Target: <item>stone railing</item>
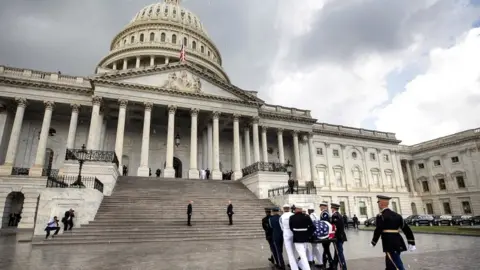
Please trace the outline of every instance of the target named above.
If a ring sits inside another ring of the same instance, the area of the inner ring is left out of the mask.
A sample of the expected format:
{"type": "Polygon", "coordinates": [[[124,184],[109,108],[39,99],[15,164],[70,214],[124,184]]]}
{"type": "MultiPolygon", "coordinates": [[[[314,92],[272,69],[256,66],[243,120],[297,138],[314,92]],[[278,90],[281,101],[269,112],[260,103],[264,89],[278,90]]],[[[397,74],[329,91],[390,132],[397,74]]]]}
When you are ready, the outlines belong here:
{"type": "Polygon", "coordinates": [[[316,195],[317,191],[316,187],[308,186],[299,186],[297,185],[292,188],[288,186],[276,187],[278,188],[270,189],[268,191],[268,195],[269,199],[270,197],[281,196],[289,194],[311,194],[316,195]]]}
{"type": "Polygon", "coordinates": [[[46,187],[49,188],[90,188],[95,189],[103,193],[104,186],[102,182],[95,177],[88,177],[82,176],[80,182],[77,176],[68,175],[70,176],[67,176],[48,177],[46,187]]]}
{"type": "Polygon", "coordinates": [[[397,140],[395,133],[377,131],[358,128],[349,127],[340,125],[336,125],[325,123],[318,123],[313,126],[313,131],[322,133],[328,133],[343,134],[356,136],[371,137],[390,140],[397,140]]]}
{"type": "Polygon", "coordinates": [[[102,162],[113,163],[117,165],[117,167],[119,166],[119,162],[115,152],[113,151],[90,150],[76,149],[67,149],[66,151],[65,160],[79,160],[79,157],[82,156],[84,161],[91,161],[102,162]]]}
{"type": "Polygon", "coordinates": [[[286,166],[284,163],[266,162],[256,162],[242,169],[242,176],[244,177],[251,174],[255,172],[263,171],[268,172],[282,172],[286,173],[287,171],[286,166]]]}
{"type": "Polygon", "coordinates": [[[41,80],[57,82],[71,84],[75,84],[85,86],[90,86],[90,83],[88,79],[83,77],[79,77],[64,75],[57,73],[50,73],[32,70],[9,67],[4,66],[0,66],[0,75],[17,77],[30,78],[38,80],[41,80]]]}
{"type": "Polygon", "coordinates": [[[269,112],[288,114],[295,116],[306,117],[311,117],[311,112],[310,110],[306,110],[295,108],[281,106],[277,105],[263,104],[261,108],[260,108],[262,111],[269,112]]]}
{"type": "Polygon", "coordinates": [[[11,175],[29,175],[29,172],[30,168],[13,167],[12,170],[11,175]]]}
{"type": "Polygon", "coordinates": [[[46,168],[42,169],[42,176],[52,177],[56,178],[58,176],[59,170],[57,169],[44,169],[46,168]]]}

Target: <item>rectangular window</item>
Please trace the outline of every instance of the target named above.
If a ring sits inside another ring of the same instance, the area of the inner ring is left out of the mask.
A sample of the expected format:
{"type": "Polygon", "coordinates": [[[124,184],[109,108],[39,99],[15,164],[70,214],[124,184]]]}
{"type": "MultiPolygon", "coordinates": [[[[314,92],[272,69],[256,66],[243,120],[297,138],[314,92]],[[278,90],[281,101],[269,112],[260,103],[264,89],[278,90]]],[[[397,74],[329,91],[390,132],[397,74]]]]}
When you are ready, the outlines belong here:
{"type": "Polygon", "coordinates": [[[373,182],[376,187],[379,187],[380,185],[379,177],[378,173],[372,173],[373,182]]]}
{"type": "Polygon", "coordinates": [[[426,206],[427,210],[427,214],[432,215],[433,215],[433,207],[432,203],[427,203],[426,206]]]}
{"type": "Polygon", "coordinates": [[[425,168],[424,163],[419,163],[418,166],[419,169],[424,169],[425,168]]]}
{"type": "Polygon", "coordinates": [[[370,153],[370,160],[375,161],[376,159],[376,157],[375,153],[370,153]]]}
{"type": "Polygon", "coordinates": [[[470,202],[468,201],[462,201],[462,207],[464,214],[472,214],[471,208],[470,206],[470,202]]]}
{"type": "Polygon", "coordinates": [[[323,155],[323,148],[318,148],[316,149],[317,155],[323,155]]]}
{"type": "Polygon", "coordinates": [[[452,164],[453,163],[458,163],[459,161],[459,160],[458,156],[453,156],[455,157],[451,157],[452,164]]]}
{"type": "Polygon", "coordinates": [[[389,173],[386,174],[386,179],[387,183],[389,186],[393,186],[392,175],[389,173]]]}
{"type": "Polygon", "coordinates": [[[389,162],[389,155],[388,154],[384,154],[383,157],[384,162],[389,162]]]}
{"type": "Polygon", "coordinates": [[[369,215],[367,214],[367,210],[366,203],[362,201],[360,202],[359,203],[359,207],[360,215],[365,216],[369,215]]]}
{"type": "Polygon", "coordinates": [[[397,203],[398,202],[393,201],[392,204],[392,209],[394,212],[398,212],[397,203]]]}
{"type": "Polygon", "coordinates": [[[441,190],[446,190],[446,186],[445,181],[442,177],[441,179],[438,179],[438,183],[440,191],[441,190]]]}
{"type": "Polygon", "coordinates": [[[456,180],[457,182],[458,188],[465,188],[466,186],[464,181],[464,177],[462,176],[456,176],[456,180]]]}
{"type": "Polygon", "coordinates": [[[340,204],[340,213],[345,214],[346,214],[345,204],[346,203],[342,201],[338,204],[340,204]]]}
{"type": "Polygon", "coordinates": [[[318,171],[318,175],[319,181],[321,186],[325,186],[326,185],[325,176],[325,171],[321,170],[318,171]]]}
{"type": "Polygon", "coordinates": [[[333,149],[333,156],[335,157],[339,157],[339,150],[335,149],[333,149]]]}
{"type": "Polygon", "coordinates": [[[440,160],[434,160],[433,163],[434,166],[441,166],[441,164],[440,160]]]}
{"type": "Polygon", "coordinates": [[[450,206],[450,203],[448,202],[443,202],[444,213],[447,214],[452,214],[450,206]]]}
{"type": "Polygon", "coordinates": [[[422,181],[423,192],[429,192],[429,188],[428,181],[422,181]]]}
{"type": "Polygon", "coordinates": [[[342,173],[339,171],[335,171],[335,177],[337,186],[339,186],[339,187],[343,186],[342,179],[342,173]]]}

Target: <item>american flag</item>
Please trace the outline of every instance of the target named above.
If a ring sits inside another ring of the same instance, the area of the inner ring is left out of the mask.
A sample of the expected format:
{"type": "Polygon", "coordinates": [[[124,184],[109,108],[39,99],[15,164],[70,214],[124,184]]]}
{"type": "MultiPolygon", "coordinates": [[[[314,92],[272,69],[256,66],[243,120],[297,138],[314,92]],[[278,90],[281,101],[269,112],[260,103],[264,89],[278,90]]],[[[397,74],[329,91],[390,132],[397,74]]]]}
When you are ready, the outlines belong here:
{"type": "Polygon", "coordinates": [[[186,61],[185,48],[184,44],[183,43],[180,51],[180,62],[184,62],[186,61]]]}
{"type": "Polygon", "coordinates": [[[331,239],[335,237],[335,226],[326,221],[318,220],[316,220],[312,223],[314,223],[315,229],[314,235],[316,239],[331,239]]]}

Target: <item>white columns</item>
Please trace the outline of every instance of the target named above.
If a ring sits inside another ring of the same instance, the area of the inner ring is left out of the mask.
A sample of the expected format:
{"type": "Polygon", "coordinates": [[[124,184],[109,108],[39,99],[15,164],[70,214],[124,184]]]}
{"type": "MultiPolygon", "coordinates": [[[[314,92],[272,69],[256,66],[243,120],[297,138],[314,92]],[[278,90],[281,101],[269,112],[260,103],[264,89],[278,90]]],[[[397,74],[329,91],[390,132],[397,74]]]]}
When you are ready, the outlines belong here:
{"type": "Polygon", "coordinates": [[[123,70],[127,70],[128,64],[128,63],[127,59],[124,59],[123,62],[123,70]]]}
{"type": "Polygon", "coordinates": [[[101,101],[101,97],[95,96],[92,99],[92,103],[93,103],[91,119],[87,142],[87,146],[86,146],[88,150],[97,150],[99,137],[97,138],[99,126],[98,124],[99,120],[100,109],[101,101]]]}
{"type": "Polygon", "coordinates": [[[113,70],[117,70],[117,64],[118,63],[114,62],[112,68],[113,70]]]}
{"type": "Polygon", "coordinates": [[[277,132],[278,149],[279,155],[279,162],[281,163],[285,163],[284,151],[283,136],[283,129],[278,129],[277,132]]]}
{"type": "Polygon", "coordinates": [[[263,162],[268,162],[268,155],[267,138],[267,128],[266,126],[262,126],[262,148],[263,162]]]}
{"type": "Polygon", "coordinates": [[[67,138],[67,149],[73,149],[74,147],[76,132],[78,121],[78,116],[80,105],[75,104],[71,104],[72,111],[71,113],[71,117],[70,121],[69,130],[67,138]]]}
{"type": "Polygon", "coordinates": [[[168,120],[167,141],[166,162],[166,166],[164,170],[164,178],[174,178],[175,176],[175,169],[173,168],[174,146],[174,134],[175,120],[176,106],[169,105],[168,110],[169,114],[168,116],[168,120]]]}
{"type": "Polygon", "coordinates": [[[115,152],[119,161],[119,170],[121,171],[123,170],[122,165],[123,167],[122,159],[123,155],[124,137],[125,126],[126,114],[126,110],[128,102],[127,100],[120,100],[118,101],[119,105],[119,110],[117,126],[117,130],[115,144],[115,152]]]}
{"type": "Polygon", "coordinates": [[[205,129],[203,130],[202,139],[202,148],[203,146],[202,155],[202,169],[204,169],[204,170],[208,168],[208,144],[207,129],[205,129]]]}
{"type": "Polygon", "coordinates": [[[150,135],[151,113],[151,112],[153,105],[152,103],[145,103],[144,121],[142,139],[141,150],[140,167],[139,167],[137,172],[137,176],[149,176],[149,170],[150,172],[149,163],[149,148],[150,142],[149,144],[150,135]]]}
{"type": "Polygon", "coordinates": [[[412,192],[412,193],[416,191],[415,188],[413,181],[412,173],[409,160],[404,160],[406,161],[406,165],[408,180],[410,188],[410,192],[412,192]]]}
{"type": "Polygon", "coordinates": [[[311,177],[311,181],[313,181],[316,183],[318,179],[316,169],[315,159],[316,155],[316,150],[314,146],[313,139],[313,134],[309,134],[308,137],[309,158],[310,163],[311,177]]]}
{"type": "Polygon", "coordinates": [[[166,57],[165,60],[165,64],[169,64],[169,57],[166,57]]]}
{"type": "Polygon", "coordinates": [[[155,57],[154,56],[150,56],[150,66],[154,66],[155,62],[155,57]]]}
{"type": "Polygon", "coordinates": [[[241,178],[242,176],[241,166],[240,161],[240,140],[239,115],[234,114],[233,117],[233,140],[234,148],[233,146],[234,154],[234,162],[232,180],[237,180],[241,178]]]}
{"type": "Polygon", "coordinates": [[[23,98],[16,98],[15,100],[17,103],[17,107],[11,132],[9,141],[6,155],[5,162],[0,168],[0,175],[9,175],[12,173],[12,169],[14,165],[18,146],[20,133],[21,131],[24,115],[25,109],[27,105],[27,100],[23,98]]]}
{"type": "Polygon", "coordinates": [[[244,128],[244,138],[245,156],[245,167],[246,167],[252,164],[251,160],[250,147],[250,127],[248,126],[244,128]]]}
{"type": "Polygon", "coordinates": [[[259,139],[258,128],[258,121],[259,121],[258,117],[254,117],[253,120],[252,124],[253,134],[253,141],[254,159],[254,163],[260,161],[259,139]]]}
{"type": "Polygon", "coordinates": [[[140,58],[138,55],[136,58],[136,68],[140,68],[140,58]]]}
{"type": "Polygon", "coordinates": [[[97,133],[96,137],[97,139],[95,143],[94,149],[101,150],[103,150],[102,146],[103,148],[104,132],[103,134],[105,122],[106,121],[104,116],[105,114],[105,108],[100,107],[99,116],[97,125],[98,125],[97,133]]]}
{"type": "Polygon", "coordinates": [[[298,132],[299,131],[293,131],[293,138],[294,154],[295,174],[295,179],[293,180],[297,180],[300,181],[302,177],[301,170],[301,165],[299,149],[298,132]]]}
{"type": "Polygon", "coordinates": [[[30,170],[29,175],[32,176],[42,176],[42,171],[45,159],[45,155],[46,151],[47,143],[51,121],[52,113],[54,106],[54,102],[50,101],[45,101],[45,111],[39,140],[37,150],[35,161],[33,166],[30,170]]]}
{"type": "Polygon", "coordinates": [[[208,123],[207,130],[207,153],[207,161],[208,161],[206,170],[207,169],[209,169],[211,171],[213,167],[213,128],[212,123],[208,123]]]}
{"type": "Polygon", "coordinates": [[[214,113],[213,111],[213,162],[212,179],[215,180],[221,180],[222,178],[222,173],[220,170],[220,166],[219,145],[219,122],[220,112],[215,111],[214,113]]]}
{"type": "Polygon", "coordinates": [[[189,179],[199,179],[199,171],[197,167],[197,130],[198,116],[199,110],[197,109],[192,109],[191,112],[191,128],[190,155],[190,162],[189,179]]]}

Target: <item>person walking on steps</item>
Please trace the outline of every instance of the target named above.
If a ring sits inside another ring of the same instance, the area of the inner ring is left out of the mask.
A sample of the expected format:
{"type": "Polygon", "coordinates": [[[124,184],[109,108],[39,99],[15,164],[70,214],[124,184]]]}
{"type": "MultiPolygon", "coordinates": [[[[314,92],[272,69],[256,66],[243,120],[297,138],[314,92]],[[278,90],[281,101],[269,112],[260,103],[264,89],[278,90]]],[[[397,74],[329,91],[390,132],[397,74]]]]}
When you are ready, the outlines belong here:
{"type": "Polygon", "coordinates": [[[229,220],[229,225],[233,225],[233,214],[234,214],[233,210],[233,206],[230,200],[229,202],[228,200],[227,213],[229,220]]]}
{"type": "Polygon", "coordinates": [[[193,201],[189,201],[189,203],[187,207],[187,215],[188,217],[187,226],[192,226],[191,223],[191,218],[193,211],[193,206],[192,208],[193,201]]]}
{"type": "Polygon", "coordinates": [[[376,218],[376,226],[372,240],[370,245],[374,248],[381,236],[382,241],[383,251],[385,254],[385,258],[386,270],[405,270],[403,263],[400,256],[402,251],[403,252],[407,250],[404,240],[400,234],[400,229],[404,233],[408,243],[408,250],[413,251],[416,250],[414,236],[412,231],[402,218],[402,216],[393,211],[388,208],[390,197],[381,195],[377,195],[378,201],[377,201],[380,211],[376,218]]]}
{"type": "Polygon", "coordinates": [[[57,235],[60,229],[60,227],[58,223],[59,221],[57,218],[57,216],[54,216],[48,223],[46,229],[45,227],[46,234],[46,238],[44,239],[48,239],[49,236],[51,231],[55,231],[55,232],[52,236],[52,238],[57,235]]]}

